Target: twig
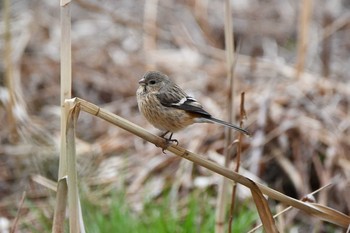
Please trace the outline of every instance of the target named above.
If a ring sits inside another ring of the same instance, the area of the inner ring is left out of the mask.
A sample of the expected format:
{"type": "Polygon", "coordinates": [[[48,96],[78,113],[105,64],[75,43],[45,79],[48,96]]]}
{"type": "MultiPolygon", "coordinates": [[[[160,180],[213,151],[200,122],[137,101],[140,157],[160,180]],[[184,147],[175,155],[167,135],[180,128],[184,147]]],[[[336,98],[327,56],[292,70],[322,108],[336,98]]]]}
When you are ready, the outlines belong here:
{"type": "Polygon", "coordinates": [[[10,232],[10,233],[14,233],[16,230],[16,229],[20,215],[21,210],[26,196],[26,192],[24,191],[22,195],[21,200],[20,200],[18,208],[17,213],[12,226],[10,232]]]}
{"type": "MultiPolygon", "coordinates": [[[[234,215],[235,203],[236,191],[237,187],[237,183],[234,183],[232,189],[231,199],[230,214],[228,229],[228,233],[232,232],[232,226],[234,215]]],[[[239,133],[237,147],[237,152],[236,163],[235,172],[239,173],[240,164],[242,148],[242,133],[239,133]]],[[[243,127],[244,123],[245,114],[244,103],[244,98],[245,94],[243,91],[241,94],[240,114],[240,127],[243,127]]]]}

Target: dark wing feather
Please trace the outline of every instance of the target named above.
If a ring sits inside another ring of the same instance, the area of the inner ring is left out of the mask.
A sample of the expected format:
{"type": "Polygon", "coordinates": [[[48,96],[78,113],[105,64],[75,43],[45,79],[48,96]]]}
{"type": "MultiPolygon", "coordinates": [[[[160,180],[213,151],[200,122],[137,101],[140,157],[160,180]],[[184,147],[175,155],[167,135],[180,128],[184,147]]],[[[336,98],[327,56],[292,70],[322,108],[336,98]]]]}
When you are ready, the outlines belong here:
{"type": "Polygon", "coordinates": [[[201,117],[208,118],[212,117],[211,116],[208,112],[204,110],[200,104],[193,98],[189,96],[186,96],[185,93],[180,93],[183,95],[172,95],[168,93],[161,93],[157,94],[157,97],[160,102],[163,106],[176,108],[179,109],[184,110],[191,113],[199,115],[201,117]]]}
{"type": "Polygon", "coordinates": [[[171,107],[172,105],[180,102],[183,97],[183,96],[178,95],[174,95],[170,93],[164,93],[166,92],[162,93],[156,94],[156,96],[161,104],[167,107],[171,107]]]}

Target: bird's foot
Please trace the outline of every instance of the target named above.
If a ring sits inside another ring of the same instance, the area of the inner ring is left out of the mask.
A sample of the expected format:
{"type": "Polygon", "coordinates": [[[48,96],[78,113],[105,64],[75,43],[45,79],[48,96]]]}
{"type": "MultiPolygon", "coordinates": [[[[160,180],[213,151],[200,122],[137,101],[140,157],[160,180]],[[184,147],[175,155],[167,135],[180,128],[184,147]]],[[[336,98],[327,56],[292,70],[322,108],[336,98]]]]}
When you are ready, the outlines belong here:
{"type": "Polygon", "coordinates": [[[166,154],[165,151],[172,143],[176,143],[176,145],[180,144],[178,142],[178,140],[174,139],[168,140],[170,139],[165,139],[166,143],[165,142],[166,146],[162,148],[162,152],[165,154],[166,154]]]}
{"type": "Polygon", "coordinates": [[[173,133],[171,133],[168,139],[165,138],[167,142],[167,143],[171,143],[175,142],[177,146],[179,143],[177,139],[172,139],[173,133]]]}
{"type": "Polygon", "coordinates": [[[176,143],[177,146],[179,143],[177,139],[165,139],[167,143],[167,144],[176,143]]]}
{"type": "Polygon", "coordinates": [[[165,152],[165,148],[166,150],[168,146],[169,147],[172,143],[176,143],[177,146],[179,143],[177,139],[172,139],[173,133],[171,133],[169,138],[165,138],[165,135],[170,132],[168,130],[167,132],[161,135],[161,137],[163,137],[165,139],[166,143],[166,147],[163,147],[162,150],[163,153],[166,154],[165,152]]]}

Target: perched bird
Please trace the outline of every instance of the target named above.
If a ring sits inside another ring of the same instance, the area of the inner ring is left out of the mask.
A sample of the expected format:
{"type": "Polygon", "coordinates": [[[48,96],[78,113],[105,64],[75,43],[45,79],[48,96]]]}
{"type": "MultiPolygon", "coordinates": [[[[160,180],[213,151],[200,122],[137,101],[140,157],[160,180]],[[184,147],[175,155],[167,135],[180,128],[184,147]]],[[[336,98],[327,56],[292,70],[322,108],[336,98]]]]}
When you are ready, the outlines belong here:
{"type": "Polygon", "coordinates": [[[187,95],[180,87],[170,80],[168,76],[156,71],[151,71],[144,74],[143,78],[139,82],[139,87],[137,91],[137,99],[139,110],[152,125],[164,132],[165,133],[161,135],[164,139],[166,134],[171,133],[167,141],[175,141],[177,144],[177,140],[172,139],[172,134],[194,123],[216,123],[239,131],[249,136],[249,132],[239,127],[215,118],[203,108],[201,104],[192,97],[187,95]]]}

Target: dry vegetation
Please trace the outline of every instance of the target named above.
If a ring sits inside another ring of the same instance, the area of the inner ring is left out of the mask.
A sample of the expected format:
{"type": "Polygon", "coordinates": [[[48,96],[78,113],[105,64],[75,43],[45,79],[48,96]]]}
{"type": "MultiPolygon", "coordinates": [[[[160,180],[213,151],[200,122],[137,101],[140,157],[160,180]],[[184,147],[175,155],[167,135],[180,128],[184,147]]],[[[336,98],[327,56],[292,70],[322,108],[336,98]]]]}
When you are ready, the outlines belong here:
{"type": "MultiPolygon", "coordinates": [[[[315,196],[318,202],[336,209],[346,214],[350,213],[350,154],[350,87],[348,70],[350,65],[350,5],[346,0],[314,1],[308,42],[305,70],[297,79],[295,65],[297,56],[299,1],[233,1],[233,22],[238,51],[235,75],[238,92],[235,105],[239,107],[239,93],[244,90],[247,119],[244,124],[254,135],[243,140],[242,171],[246,175],[290,196],[299,198],[328,183],[334,184],[315,196]]],[[[223,1],[151,1],[141,2],[76,0],[72,7],[72,43],[73,95],[90,101],[156,133],[138,112],[135,95],[139,79],[146,70],[155,69],[168,74],[189,93],[195,96],[217,118],[227,119],[227,101],[230,91],[227,87],[223,23],[223,1]]],[[[38,174],[57,181],[60,112],[59,103],[60,49],[59,6],[57,1],[12,1],[10,22],[12,49],[12,67],[1,59],[0,120],[0,217],[12,220],[23,190],[27,198],[52,212],[52,193],[31,179],[38,174]],[[11,89],[5,79],[5,67],[10,67],[13,84],[11,89]]],[[[125,189],[129,201],[135,210],[142,210],[143,200],[160,197],[164,190],[171,189],[174,206],[192,190],[216,188],[220,176],[170,154],[163,155],[160,149],[129,133],[82,112],[78,122],[77,146],[80,183],[91,201],[104,206],[110,201],[107,195],[111,190],[125,189]]],[[[191,127],[175,135],[181,146],[223,165],[224,129],[220,126],[205,124],[191,127]]],[[[23,204],[21,221],[33,221],[27,205],[23,204]]],[[[300,218],[292,211],[285,221],[299,221],[306,225],[305,215],[300,218]]],[[[6,55],[5,28],[1,26],[1,52],[6,55]]],[[[243,187],[239,192],[239,198],[250,198],[243,187]]],[[[307,224],[320,224],[316,221],[307,224]]]]}

